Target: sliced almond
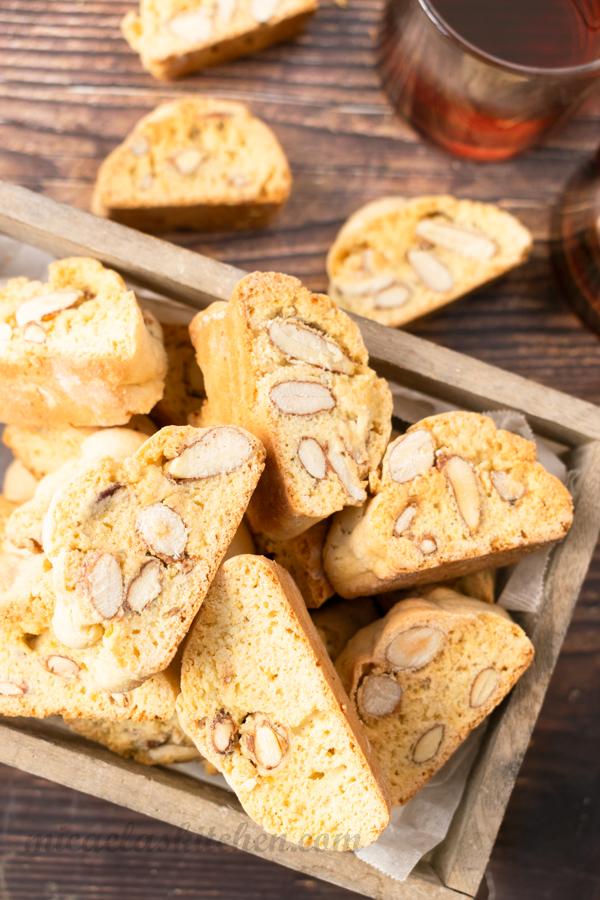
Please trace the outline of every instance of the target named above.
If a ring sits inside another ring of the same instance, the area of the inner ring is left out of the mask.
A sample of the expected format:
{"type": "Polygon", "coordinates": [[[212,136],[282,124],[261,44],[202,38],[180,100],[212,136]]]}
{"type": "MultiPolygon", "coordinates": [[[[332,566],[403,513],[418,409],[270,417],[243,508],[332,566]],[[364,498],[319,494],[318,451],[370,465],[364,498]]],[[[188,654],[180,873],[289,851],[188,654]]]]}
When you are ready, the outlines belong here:
{"type": "Polygon", "coordinates": [[[232,717],[225,710],[221,710],[214,716],[210,726],[210,739],[215,751],[221,755],[225,755],[230,753],[235,749],[238,739],[238,728],[232,717]]]}
{"type": "Polygon", "coordinates": [[[141,157],[148,153],[150,149],[150,143],[144,135],[140,134],[133,137],[129,145],[129,149],[132,154],[137,157],[141,157]]]}
{"type": "Polygon", "coordinates": [[[502,499],[511,504],[513,504],[523,497],[527,490],[525,486],[520,482],[513,480],[506,471],[497,470],[491,472],[490,477],[493,485],[502,499]]]}
{"type": "Polygon", "coordinates": [[[472,535],[478,530],[481,518],[481,500],[477,476],[471,464],[459,456],[450,456],[438,461],[440,468],[444,473],[453,491],[460,514],[472,535]]]}
{"type": "Polygon", "coordinates": [[[189,176],[195,173],[205,158],[204,154],[195,149],[186,149],[178,152],[173,158],[173,163],[181,175],[189,176]]]}
{"type": "Polygon", "coordinates": [[[279,5],[280,0],[252,0],[250,7],[250,12],[253,19],[260,24],[268,22],[271,19],[279,5]]]}
{"type": "Polygon", "coordinates": [[[229,24],[237,10],[238,5],[237,0],[216,0],[216,5],[219,19],[225,24],[229,24]]]}
{"type": "Polygon", "coordinates": [[[396,635],[389,644],[385,652],[385,657],[395,670],[416,670],[432,662],[441,652],[447,642],[446,634],[442,631],[428,626],[415,626],[396,635]]]}
{"type": "Polygon", "coordinates": [[[426,536],[420,541],[419,548],[424,555],[430,555],[437,551],[437,542],[434,538],[430,536],[426,536]]]}
{"type": "Polygon", "coordinates": [[[396,276],[392,273],[382,273],[369,278],[354,282],[335,282],[334,285],[337,290],[346,297],[363,297],[375,295],[391,287],[396,284],[396,276]]]}
{"type": "Polygon", "coordinates": [[[354,365],[334,340],[326,337],[313,328],[294,321],[282,319],[273,319],[268,327],[269,337],[275,346],[289,359],[317,366],[324,369],[350,375],[354,369],[354,365]]]}
{"type": "Polygon", "coordinates": [[[152,559],[145,563],[130,583],[127,593],[126,600],[127,605],[133,612],[140,613],[161,594],[163,582],[163,568],[158,559],[152,559]]]}
{"type": "Polygon", "coordinates": [[[18,326],[22,328],[32,322],[41,322],[76,304],[82,296],[81,291],[65,289],[41,294],[30,300],[23,302],[16,311],[15,318],[18,326]]]}
{"type": "Polygon", "coordinates": [[[141,191],[149,190],[153,183],[153,177],[152,173],[146,173],[140,181],[138,186],[141,191]]]}
{"type": "Polygon", "coordinates": [[[261,774],[272,774],[282,766],[289,749],[289,739],[286,729],[281,724],[272,722],[262,713],[254,713],[247,717],[240,729],[240,747],[242,754],[248,758],[254,763],[261,774]]]}
{"type": "Polygon", "coordinates": [[[444,736],[445,726],[440,724],[434,726],[423,734],[421,736],[414,745],[412,752],[412,758],[415,763],[424,763],[432,759],[438,752],[444,736]]]}
{"type": "Polygon", "coordinates": [[[121,611],[124,595],[123,578],[120,564],[116,557],[109,553],[94,551],[86,557],[81,569],[81,584],[85,595],[101,618],[106,620],[114,618],[121,611]]]}
{"type": "Polygon", "coordinates": [[[412,249],[407,252],[408,261],[414,271],[423,284],[431,290],[438,293],[447,293],[455,287],[455,280],[453,275],[444,263],[432,251],[412,249]]]}
{"type": "Polygon", "coordinates": [[[179,561],[183,556],[187,542],[188,530],[181,517],[171,508],[160,502],[156,502],[142,511],[137,519],[136,526],[139,535],[152,552],[167,562],[179,561]]]}
{"type": "Polygon", "coordinates": [[[8,681],[0,681],[0,695],[7,696],[21,696],[27,693],[27,687],[8,681]]]}
{"type": "Polygon", "coordinates": [[[248,778],[239,786],[239,790],[246,792],[250,792],[257,786],[258,782],[256,778],[248,778]]]}
{"type": "Polygon", "coordinates": [[[80,670],[80,666],[73,660],[65,656],[52,655],[47,658],[46,663],[47,670],[54,674],[69,680],[76,679],[80,670]]]}
{"type": "Polygon", "coordinates": [[[335,407],[335,399],[330,389],[316,382],[298,381],[289,380],[278,384],[271,388],[270,395],[271,400],[281,413],[292,415],[312,415],[322,412],[327,412],[335,407]]]}
{"type": "Polygon", "coordinates": [[[433,437],[430,432],[424,429],[419,429],[408,433],[395,441],[391,448],[388,459],[389,474],[392,480],[401,484],[410,481],[434,466],[435,461],[433,437]]]}
{"type": "Polygon", "coordinates": [[[324,478],[326,474],[326,459],[325,454],[320,444],[314,438],[303,438],[300,442],[298,448],[298,456],[302,464],[308,473],[314,478],[320,480],[324,478]]]}
{"type": "Polygon", "coordinates": [[[375,297],[374,307],[380,309],[390,309],[402,307],[410,299],[411,293],[408,287],[398,284],[380,292],[375,297]]]}
{"type": "Polygon", "coordinates": [[[115,705],[121,708],[128,708],[130,704],[130,700],[127,693],[109,693],[109,699],[112,705],[115,705]]]}
{"type": "Polygon", "coordinates": [[[397,519],[394,528],[394,534],[400,536],[407,531],[417,515],[417,508],[413,506],[408,506],[400,515],[397,519]]]}
{"type": "Polygon", "coordinates": [[[498,249],[496,243],[478,230],[457,225],[440,218],[427,218],[417,223],[416,234],[433,244],[444,248],[462,257],[480,262],[487,262],[496,254],[498,249]]]}
{"type": "Polygon", "coordinates": [[[248,437],[238,428],[227,426],[217,426],[205,432],[196,442],[189,445],[177,456],[166,463],[163,470],[176,479],[202,479],[232,472],[240,468],[252,455],[253,449],[248,437]]]}
{"type": "Polygon", "coordinates": [[[198,44],[206,42],[211,38],[213,30],[213,20],[203,12],[193,12],[191,13],[184,13],[174,17],[167,23],[168,30],[176,37],[188,44],[198,44]]]}
{"type": "Polygon", "coordinates": [[[357,701],[359,709],[363,715],[377,718],[391,715],[399,711],[402,697],[402,688],[392,676],[386,675],[376,675],[372,674],[365,677],[357,693],[357,701]]]}
{"type": "Polygon", "coordinates": [[[25,328],[23,334],[24,341],[40,344],[46,343],[46,334],[43,328],[39,325],[35,323],[30,323],[25,328]]]}
{"type": "Polygon", "coordinates": [[[327,451],[327,458],[331,466],[348,495],[355,501],[362,502],[366,501],[366,492],[362,487],[355,474],[350,470],[343,453],[336,451],[330,446],[327,451]]]}
{"type": "Polygon", "coordinates": [[[470,707],[475,708],[483,706],[491,697],[498,687],[499,681],[499,673],[492,667],[480,671],[473,682],[470,693],[470,707]]]}
{"type": "Polygon", "coordinates": [[[0,342],[7,342],[11,340],[13,331],[11,325],[5,322],[0,322],[0,342]]]}

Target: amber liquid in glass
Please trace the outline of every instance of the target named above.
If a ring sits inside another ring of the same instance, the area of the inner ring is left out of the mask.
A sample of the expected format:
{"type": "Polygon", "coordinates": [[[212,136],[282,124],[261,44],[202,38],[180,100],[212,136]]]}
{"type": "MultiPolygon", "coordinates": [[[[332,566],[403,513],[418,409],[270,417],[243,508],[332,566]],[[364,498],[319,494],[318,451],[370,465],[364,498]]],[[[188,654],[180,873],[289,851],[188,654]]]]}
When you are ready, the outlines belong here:
{"type": "MultiPolygon", "coordinates": [[[[559,123],[562,112],[558,90],[543,114],[514,117],[492,98],[481,100],[481,90],[465,49],[464,84],[458,86],[438,70],[434,52],[428,58],[403,56],[398,50],[400,38],[394,12],[394,0],[388,0],[380,34],[380,68],[386,87],[412,124],[424,135],[455,155],[481,161],[498,161],[511,158],[539,142],[559,123]]],[[[425,0],[439,17],[460,37],[481,52],[505,63],[524,66],[538,70],[565,70],[600,59],[600,0],[425,0]]],[[[518,81],[509,75],[509,89],[519,91],[518,81]]],[[[498,97],[506,86],[499,80],[498,97]]]]}

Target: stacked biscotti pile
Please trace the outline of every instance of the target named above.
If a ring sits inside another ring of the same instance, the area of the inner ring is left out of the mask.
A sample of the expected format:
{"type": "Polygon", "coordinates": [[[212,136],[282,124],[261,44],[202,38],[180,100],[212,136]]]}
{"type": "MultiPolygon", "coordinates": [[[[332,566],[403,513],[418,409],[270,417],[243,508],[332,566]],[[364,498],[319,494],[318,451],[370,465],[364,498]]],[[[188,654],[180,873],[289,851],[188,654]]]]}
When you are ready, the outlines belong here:
{"type": "Polygon", "coordinates": [[[490,418],[465,411],[427,418],[390,442],[392,403],[388,385],[372,370],[358,327],[327,296],[315,295],[287,275],[253,273],[240,281],[229,303],[217,303],[197,315],[189,327],[160,325],[114,273],[92,260],[71,258],[51,265],[48,283],[15,279],[0,291],[0,409],[5,441],[15,455],[0,504],[0,714],[43,717],[60,713],[75,731],[141,763],[154,764],[202,758],[212,771],[221,771],[249,814],[269,832],[327,850],[357,849],[375,840],[388,823],[390,805],[402,805],[430,778],[472,729],[502,700],[531,662],[534,650],[522,629],[494,601],[494,570],[565,536],[573,516],[569,493],[537,462],[534,444],[496,427],[490,418]]]}

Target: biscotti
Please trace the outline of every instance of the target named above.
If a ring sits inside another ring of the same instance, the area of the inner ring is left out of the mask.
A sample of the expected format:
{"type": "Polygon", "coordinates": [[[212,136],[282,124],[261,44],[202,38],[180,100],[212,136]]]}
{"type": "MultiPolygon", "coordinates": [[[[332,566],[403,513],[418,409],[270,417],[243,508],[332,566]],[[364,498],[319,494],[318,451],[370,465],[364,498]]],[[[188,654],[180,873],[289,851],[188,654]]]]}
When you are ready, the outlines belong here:
{"type": "MultiPolygon", "coordinates": [[[[53,428],[35,427],[26,427],[10,425],[3,430],[2,442],[11,449],[19,462],[38,480],[56,471],[69,460],[80,457],[82,444],[89,437],[104,429],[97,427],[77,427],[65,426],[53,428]]],[[[128,428],[149,436],[156,432],[157,428],[149,417],[140,415],[133,417],[127,424],[128,428]]]]}
{"type": "Polygon", "coordinates": [[[92,202],[92,212],[144,231],[156,232],[183,227],[208,231],[262,226],[275,214],[288,197],[291,189],[291,176],[287,160],[275,136],[265,123],[251,115],[247,107],[239,103],[199,96],[173,101],[162,105],[139,121],[130,135],[109,156],[100,167],[92,202]]]}
{"type": "Polygon", "coordinates": [[[350,640],[357,632],[378,619],[382,618],[382,613],[376,600],[372,597],[362,597],[349,600],[342,598],[336,597],[319,609],[310,610],[310,616],[325,647],[331,660],[335,661],[350,640]]]}
{"type": "Polygon", "coordinates": [[[150,413],[152,418],[161,428],[168,425],[187,425],[189,415],[199,412],[205,397],[204,382],[202,374],[195,357],[195,351],[190,339],[188,327],[184,325],[162,323],[165,348],[168,360],[168,367],[163,396],[150,413]]]}
{"type": "Polygon", "coordinates": [[[0,292],[0,420],[5,423],[29,427],[124,425],[135,414],[148,412],[161,397],[167,365],[160,326],[149,313],[142,313],[132,292],[127,290],[121,276],[92,259],[72,258],[50,264],[48,284],[21,278],[12,279],[0,292]]]}
{"type": "Polygon", "coordinates": [[[164,765],[201,759],[201,755],[191,740],[182,730],[175,713],[170,719],[164,720],[142,721],[125,720],[117,721],[101,718],[65,718],[65,722],[73,731],[90,740],[101,744],[124,758],[130,758],[147,765],[164,765]]]}
{"type": "Polygon", "coordinates": [[[329,252],[327,262],[330,296],[342,307],[386,325],[399,326],[421,317],[484,284],[524,261],[528,257],[532,244],[532,235],[515,217],[493,205],[439,195],[412,198],[390,197],[368,204],[351,216],[341,230],[329,252]]]}
{"type": "Polygon", "coordinates": [[[382,476],[371,497],[361,508],[344,511],[335,515],[324,549],[324,566],[332,584],[339,595],[349,597],[380,593],[418,584],[455,578],[476,570],[513,564],[525,554],[562,539],[571,525],[573,510],[570,494],[557,478],[549,474],[537,460],[535,445],[522,437],[496,427],[492,419],[475,413],[451,412],[423,419],[390,444],[383,461],[382,476]]]}
{"type": "Polygon", "coordinates": [[[101,687],[112,692],[130,690],[169,664],[201,604],[223,556],[242,519],[246,506],[263,469],[264,449],[256,438],[239,428],[224,425],[205,430],[170,425],[147,440],[134,454],[120,464],[109,457],[95,464],[60,488],[53,498],[43,523],[42,546],[52,564],[56,604],[52,628],[65,645],[86,650],[86,666],[101,687]]]}
{"type": "Polygon", "coordinates": [[[384,619],[370,625],[356,634],[336,661],[336,667],[387,777],[394,807],[405,804],[442,765],[464,739],[503,698],[529,665],[533,657],[533,647],[522,629],[499,607],[465,597],[445,589],[438,598],[434,591],[428,599],[410,599],[399,602],[384,619]]]}
{"type": "Polygon", "coordinates": [[[282,41],[288,40],[299,34],[307,20],[317,9],[317,0],[221,0],[213,7],[208,7],[199,0],[188,0],[184,8],[175,0],[140,0],[139,14],[132,11],[125,16],[121,24],[123,35],[134,51],[140,54],[142,65],[156,78],[170,80],[240,56],[245,56],[282,41]]]}
{"type": "Polygon", "coordinates": [[[38,481],[26,467],[22,464],[20,460],[16,459],[9,464],[4,474],[2,492],[7,501],[17,504],[21,504],[27,501],[33,497],[37,488],[38,481]]]}
{"type": "Polygon", "coordinates": [[[297,279],[274,273],[253,273],[239,281],[228,304],[216,303],[195,317],[189,329],[204,376],[207,399],[199,420],[205,425],[223,422],[240,425],[259,437],[267,451],[266,469],[250,504],[248,514],[252,530],[274,540],[286,540],[304,532],[335,511],[365,502],[367,478],[379,465],[390,433],[392,401],[387,383],[368,367],[368,355],[357,326],[324,295],[312,294],[297,279]]]}
{"type": "Polygon", "coordinates": [[[302,534],[287,540],[272,540],[262,535],[255,535],[255,541],[259,552],[269,558],[273,559],[290,573],[301,593],[308,608],[313,609],[320,607],[335,593],[324,570],[322,556],[326,537],[331,523],[328,519],[314,525],[302,534]]]}
{"type": "Polygon", "coordinates": [[[311,621],[303,601],[290,575],[275,563],[258,556],[240,556],[223,563],[188,637],[183,656],[180,697],[177,705],[180,722],[203,755],[221,771],[238,796],[246,812],[270,834],[286,836],[288,840],[331,850],[356,849],[372,842],[388,823],[389,814],[386,790],[363,733],[311,621]]]}

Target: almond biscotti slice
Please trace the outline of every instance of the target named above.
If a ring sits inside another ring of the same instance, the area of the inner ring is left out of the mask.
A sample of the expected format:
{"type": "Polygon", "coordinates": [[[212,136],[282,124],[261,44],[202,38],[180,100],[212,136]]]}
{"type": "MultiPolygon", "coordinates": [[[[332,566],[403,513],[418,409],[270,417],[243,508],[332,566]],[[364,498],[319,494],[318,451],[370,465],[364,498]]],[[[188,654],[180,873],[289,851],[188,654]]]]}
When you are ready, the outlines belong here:
{"type": "Polygon", "coordinates": [[[100,168],[92,201],[92,212],[141,230],[154,232],[183,227],[211,231],[262,226],[273,216],[287,199],[291,189],[291,175],[287,160],[273,132],[242,104],[198,95],[164,104],[140,120],[126,140],[109,155],[100,168]]]}
{"type": "Polygon", "coordinates": [[[68,646],[88,650],[85,664],[105,691],[130,690],[169,664],[199,608],[223,556],[236,531],[263,468],[264,450],[258,440],[240,428],[222,426],[206,429],[168,426],[146,441],[134,454],[120,464],[107,457],[67,483],[54,496],[43,523],[43,550],[52,562],[56,604],[53,620],[54,632],[68,646]]]}
{"type": "Polygon", "coordinates": [[[362,597],[349,600],[339,597],[335,597],[323,607],[309,611],[312,620],[331,660],[335,661],[350,640],[357,632],[378,619],[382,618],[382,613],[374,597],[362,597]]]}
{"type": "Polygon", "coordinates": [[[324,570],[322,557],[325,541],[331,522],[327,519],[314,525],[300,535],[286,540],[272,540],[262,535],[255,536],[258,551],[269,558],[273,559],[290,573],[301,593],[308,608],[313,609],[320,607],[335,593],[324,570]]]}
{"type": "Polygon", "coordinates": [[[117,721],[101,718],[65,718],[65,722],[73,731],[89,740],[99,743],[123,757],[148,765],[164,765],[201,759],[201,755],[190,738],[182,731],[176,713],[171,718],[164,720],[145,721],[139,722],[128,720],[117,721]]]}
{"type": "Polygon", "coordinates": [[[365,502],[367,478],[379,465],[390,433],[392,401],[387,383],[368,367],[368,355],[357,326],[324,295],[312,294],[297,279],[274,273],[253,273],[239,281],[228,304],[216,303],[195,317],[189,329],[204,376],[208,400],[201,413],[204,425],[222,422],[240,425],[259,437],[268,452],[265,471],[247,512],[252,530],[274,540],[286,540],[300,534],[335,511],[365,502]]]}
{"type": "Polygon", "coordinates": [[[0,419],[3,423],[32,427],[119,425],[127,423],[133,414],[147,413],[161,397],[167,365],[160,326],[149,313],[141,311],[132,292],[127,290],[121,276],[92,259],[72,258],[50,264],[48,284],[21,278],[12,279],[0,291],[0,419]]]}
{"type": "Polygon", "coordinates": [[[410,199],[391,197],[370,203],[352,215],[341,230],[329,252],[327,262],[330,295],[341,307],[390,326],[400,326],[425,315],[495,278],[526,260],[532,247],[532,235],[515,217],[493,205],[457,199],[451,196],[433,195],[410,199]]]}
{"type": "Polygon", "coordinates": [[[190,339],[189,330],[186,325],[170,324],[163,323],[162,326],[168,362],[168,368],[163,396],[151,412],[152,419],[161,427],[169,425],[187,425],[189,416],[199,412],[206,397],[203,376],[195,357],[195,351],[190,339]]]}
{"type": "Polygon", "coordinates": [[[464,597],[445,588],[438,597],[434,591],[427,599],[409,599],[399,602],[383,619],[368,626],[354,636],[336,661],[336,668],[383,768],[390,787],[393,806],[402,806],[429,780],[473,729],[498,705],[533,660],[533,647],[524,632],[501,607],[464,597]]]}
{"type": "Polygon", "coordinates": [[[383,461],[382,476],[373,496],[361,507],[336,514],[325,545],[324,567],[336,592],[345,597],[380,593],[418,584],[451,579],[482,569],[510,565],[530,552],[562,539],[570,527],[574,510],[568,490],[537,461],[535,444],[519,436],[496,427],[492,419],[475,413],[451,412],[423,419],[390,444],[383,461]]]}
{"type": "Polygon", "coordinates": [[[258,556],[239,556],[224,563],[213,583],[185,645],[181,677],[181,694],[177,704],[180,723],[205,757],[219,769],[236,792],[246,812],[270,834],[285,835],[289,841],[330,849],[356,849],[374,841],[389,821],[387,792],[355,714],[348,708],[348,701],[290,574],[275,563],[258,556]]]}
{"type": "Polygon", "coordinates": [[[139,53],[143,67],[158,79],[170,80],[240,56],[245,56],[277,43],[293,38],[301,32],[306,21],[317,10],[317,0],[220,0],[214,5],[201,0],[140,0],[139,14],[132,11],[125,16],[121,24],[123,35],[132,48],[139,53]]]}

